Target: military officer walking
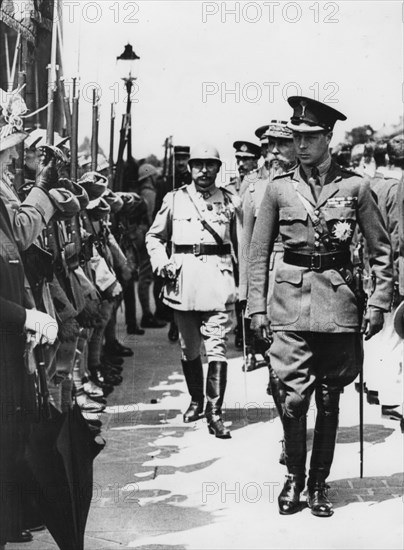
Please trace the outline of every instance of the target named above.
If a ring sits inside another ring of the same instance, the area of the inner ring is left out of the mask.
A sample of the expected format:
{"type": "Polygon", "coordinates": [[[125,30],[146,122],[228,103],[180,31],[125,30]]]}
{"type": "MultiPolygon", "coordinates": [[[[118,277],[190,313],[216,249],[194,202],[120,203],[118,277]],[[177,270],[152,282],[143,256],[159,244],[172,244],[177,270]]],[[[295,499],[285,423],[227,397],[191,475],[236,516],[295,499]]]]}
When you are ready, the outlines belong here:
{"type": "Polygon", "coordinates": [[[326,517],[333,514],[332,505],[328,498],[326,481],[332,464],[338,423],[340,395],[344,387],[355,379],[362,361],[359,306],[352,282],[352,269],[350,246],[357,222],[367,241],[371,266],[375,277],[375,288],[368,301],[366,339],[382,329],[384,312],[389,310],[392,296],[392,270],[389,238],[367,180],[331,162],[329,146],[335,121],[347,119],[344,115],[324,104],[302,96],[294,96],[287,100],[294,110],[289,126],[292,130],[295,147],[300,166],[270,183],[264,195],[252,238],[249,262],[249,309],[252,315],[252,328],[258,332],[269,325],[266,310],[269,260],[276,237],[280,233],[284,247],[284,256],[276,270],[274,287],[269,306],[269,317],[275,340],[270,350],[271,362],[285,389],[283,419],[285,458],[288,474],[278,500],[280,514],[291,514],[300,510],[299,497],[305,486],[306,460],[306,418],[311,396],[314,391],[317,411],[308,481],[308,504],[314,515],[326,517]]]}
{"type": "MultiPolygon", "coordinates": [[[[249,183],[242,202],[243,212],[243,228],[240,241],[239,264],[240,279],[239,288],[239,302],[246,302],[248,293],[248,260],[253,230],[265,191],[269,183],[273,178],[275,174],[279,175],[287,171],[296,164],[296,157],[293,142],[292,130],[287,127],[287,121],[271,120],[270,124],[265,127],[264,135],[266,139],[265,155],[267,167],[264,173],[257,173],[255,179],[252,174],[248,179],[249,183]]],[[[269,267],[269,283],[267,297],[270,298],[274,282],[274,276],[275,268],[283,254],[283,246],[279,236],[274,245],[269,267]]],[[[283,388],[280,387],[278,378],[270,366],[270,381],[267,390],[273,397],[281,418],[282,414],[281,402],[284,395],[283,388]]],[[[246,370],[253,370],[257,365],[253,347],[249,347],[247,354],[247,361],[246,370]]]]}
{"type": "Polygon", "coordinates": [[[189,161],[192,183],[167,194],[146,238],[147,247],[154,271],[167,280],[163,290],[163,302],[174,310],[174,317],[179,329],[183,371],[191,398],[190,406],[184,415],[184,422],[196,421],[203,416],[204,404],[203,372],[200,351],[203,340],[209,363],[206,387],[207,404],[205,412],[208,423],[209,432],[219,438],[230,438],[230,431],[223,425],[222,408],[227,378],[226,343],[227,335],[231,329],[236,293],[233,266],[234,247],[230,238],[240,209],[240,200],[228,191],[215,185],[215,181],[221,165],[219,153],[213,146],[201,145],[192,149],[189,161]]]}

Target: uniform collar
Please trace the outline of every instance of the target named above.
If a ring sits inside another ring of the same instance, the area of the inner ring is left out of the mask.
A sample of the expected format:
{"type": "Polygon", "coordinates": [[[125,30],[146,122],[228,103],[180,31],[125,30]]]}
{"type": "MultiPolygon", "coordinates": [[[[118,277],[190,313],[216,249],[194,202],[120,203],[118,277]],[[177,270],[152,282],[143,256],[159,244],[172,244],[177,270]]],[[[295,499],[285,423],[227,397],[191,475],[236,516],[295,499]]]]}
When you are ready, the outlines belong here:
{"type": "Polygon", "coordinates": [[[199,190],[196,186],[194,182],[192,182],[188,187],[189,190],[194,197],[202,198],[206,200],[211,197],[216,193],[218,189],[216,185],[213,186],[209,188],[209,189],[205,191],[199,190]]]}
{"type": "MultiPolygon", "coordinates": [[[[323,180],[328,172],[330,168],[332,161],[330,154],[322,163],[316,166],[318,170],[320,179],[323,180]]],[[[302,172],[306,178],[310,177],[311,173],[312,167],[307,167],[303,165],[301,165],[302,172]]]]}

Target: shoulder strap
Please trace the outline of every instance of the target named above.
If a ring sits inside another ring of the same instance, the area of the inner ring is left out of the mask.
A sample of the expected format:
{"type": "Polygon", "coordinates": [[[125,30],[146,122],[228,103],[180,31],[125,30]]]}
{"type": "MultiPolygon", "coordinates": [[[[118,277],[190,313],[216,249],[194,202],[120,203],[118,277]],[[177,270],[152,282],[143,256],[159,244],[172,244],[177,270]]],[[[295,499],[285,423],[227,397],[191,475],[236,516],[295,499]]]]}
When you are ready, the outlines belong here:
{"type": "Polygon", "coordinates": [[[212,228],[203,216],[196,202],[187,188],[187,192],[199,216],[201,222],[204,228],[212,235],[215,240],[219,245],[223,245],[224,243],[223,239],[219,236],[217,232],[212,228]]]}

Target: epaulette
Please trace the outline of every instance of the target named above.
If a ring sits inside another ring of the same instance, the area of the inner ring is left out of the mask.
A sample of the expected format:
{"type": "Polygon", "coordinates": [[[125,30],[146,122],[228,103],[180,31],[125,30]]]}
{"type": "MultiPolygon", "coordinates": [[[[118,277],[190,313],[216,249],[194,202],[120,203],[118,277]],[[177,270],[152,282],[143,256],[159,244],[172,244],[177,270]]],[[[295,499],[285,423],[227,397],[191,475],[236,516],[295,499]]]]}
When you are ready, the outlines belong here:
{"type": "Polygon", "coordinates": [[[363,178],[364,177],[363,175],[359,173],[354,171],[354,170],[343,167],[340,167],[340,171],[350,176],[355,176],[363,178]]]}
{"type": "Polygon", "coordinates": [[[230,200],[235,207],[239,207],[241,205],[241,201],[240,197],[236,193],[231,190],[226,188],[227,187],[219,187],[223,192],[229,201],[230,200]]]}
{"type": "Polygon", "coordinates": [[[218,187],[225,193],[232,196],[233,197],[238,196],[236,192],[233,190],[228,188],[228,186],[218,187]]]}
{"type": "Polygon", "coordinates": [[[172,192],[176,192],[180,190],[183,190],[187,188],[188,184],[185,184],[181,186],[172,190],[172,192]]]}
{"type": "Polygon", "coordinates": [[[288,172],[281,174],[278,175],[274,177],[272,181],[273,181],[287,177],[291,177],[294,174],[295,170],[296,169],[293,169],[288,172]]]}

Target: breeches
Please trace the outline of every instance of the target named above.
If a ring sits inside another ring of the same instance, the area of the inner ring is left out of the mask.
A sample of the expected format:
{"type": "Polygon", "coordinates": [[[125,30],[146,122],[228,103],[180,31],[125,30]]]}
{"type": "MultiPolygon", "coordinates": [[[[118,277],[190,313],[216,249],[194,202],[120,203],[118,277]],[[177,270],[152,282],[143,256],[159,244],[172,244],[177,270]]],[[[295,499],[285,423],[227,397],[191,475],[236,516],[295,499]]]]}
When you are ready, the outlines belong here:
{"type": "Polygon", "coordinates": [[[274,370],[284,385],[286,394],[284,406],[284,414],[289,417],[296,418],[306,415],[310,404],[310,398],[315,388],[322,386],[333,388],[340,391],[354,380],[358,374],[363,360],[362,342],[361,335],[356,333],[344,333],[334,334],[324,333],[279,331],[274,333],[274,340],[270,350],[271,364],[274,370]]]}
{"type": "Polygon", "coordinates": [[[202,342],[204,342],[206,352],[209,362],[214,361],[226,361],[227,341],[227,336],[232,327],[233,321],[233,313],[234,309],[232,305],[230,308],[225,311],[216,312],[182,311],[174,310],[174,318],[179,330],[182,355],[183,360],[190,361],[196,358],[200,355],[202,342]]]}

